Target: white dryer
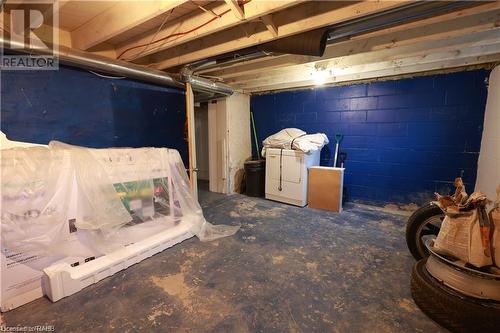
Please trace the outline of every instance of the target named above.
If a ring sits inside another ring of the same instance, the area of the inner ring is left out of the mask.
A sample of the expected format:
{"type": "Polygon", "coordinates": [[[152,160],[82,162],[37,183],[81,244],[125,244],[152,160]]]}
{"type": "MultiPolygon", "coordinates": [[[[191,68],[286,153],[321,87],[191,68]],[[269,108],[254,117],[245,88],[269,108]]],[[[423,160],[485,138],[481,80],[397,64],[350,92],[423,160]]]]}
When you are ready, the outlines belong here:
{"type": "Polygon", "coordinates": [[[312,166],[319,166],[320,162],[320,150],[316,150],[309,154],[297,150],[273,148],[266,148],[266,172],[265,197],[268,199],[303,207],[307,204],[308,174],[308,168],[312,166]]]}

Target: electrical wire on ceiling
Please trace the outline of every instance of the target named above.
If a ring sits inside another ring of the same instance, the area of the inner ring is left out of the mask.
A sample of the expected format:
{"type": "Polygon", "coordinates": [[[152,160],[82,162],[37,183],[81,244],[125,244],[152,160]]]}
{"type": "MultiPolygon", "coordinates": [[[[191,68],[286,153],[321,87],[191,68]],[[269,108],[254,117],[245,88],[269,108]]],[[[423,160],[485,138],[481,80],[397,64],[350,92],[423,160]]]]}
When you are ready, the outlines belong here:
{"type": "Polygon", "coordinates": [[[126,79],[126,77],[122,76],[114,76],[106,75],[95,72],[91,70],[89,70],[87,71],[99,77],[109,79],[126,79]]]}
{"type": "Polygon", "coordinates": [[[134,49],[140,48],[146,46],[150,46],[159,42],[169,39],[173,37],[185,35],[195,31],[205,26],[218,19],[232,10],[229,9],[216,16],[205,22],[187,31],[175,33],[171,34],[149,43],[142,44],[132,47],[125,49],[118,57],[118,59],[122,59],[122,56],[126,53],[134,49]]]}
{"type": "MultiPolygon", "coordinates": [[[[218,14],[213,11],[210,11],[216,16],[193,28],[183,32],[179,32],[170,34],[157,40],[151,41],[151,42],[138,45],[128,48],[121,52],[117,58],[122,60],[123,55],[130,51],[134,49],[140,48],[145,46],[148,47],[159,42],[164,41],[173,37],[186,35],[195,31],[211,23],[216,20],[220,19],[223,16],[231,11],[231,9],[224,10],[222,13],[218,14]]],[[[252,0],[248,0],[241,3],[242,5],[246,4],[252,0]]]]}
{"type": "Polygon", "coordinates": [[[131,61],[136,59],[139,57],[148,50],[151,45],[160,31],[161,31],[167,21],[168,21],[175,9],[174,7],[168,14],[165,18],[162,23],[159,27],[155,33],[152,37],[150,41],[145,47],[145,48],[132,58],[131,59],[127,59],[127,61],[131,61]]]}
{"type": "Polygon", "coordinates": [[[198,8],[207,13],[213,14],[212,15],[220,18],[220,15],[216,14],[212,9],[207,9],[200,5],[198,5],[193,1],[192,0],[190,1],[198,7],[198,8]]]}

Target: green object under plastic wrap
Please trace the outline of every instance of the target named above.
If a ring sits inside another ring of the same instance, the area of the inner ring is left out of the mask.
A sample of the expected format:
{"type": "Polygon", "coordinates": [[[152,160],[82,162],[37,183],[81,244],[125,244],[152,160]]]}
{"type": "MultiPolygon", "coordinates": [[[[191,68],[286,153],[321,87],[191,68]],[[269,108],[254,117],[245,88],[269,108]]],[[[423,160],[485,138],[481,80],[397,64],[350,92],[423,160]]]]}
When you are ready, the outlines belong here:
{"type": "Polygon", "coordinates": [[[131,215],[133,220],[126,225],[130,226],[164,216],[170,215],[170,208],[168,184],[168,177],[134,181],[113,184],[114,187],[123,204],[131,215]]]}

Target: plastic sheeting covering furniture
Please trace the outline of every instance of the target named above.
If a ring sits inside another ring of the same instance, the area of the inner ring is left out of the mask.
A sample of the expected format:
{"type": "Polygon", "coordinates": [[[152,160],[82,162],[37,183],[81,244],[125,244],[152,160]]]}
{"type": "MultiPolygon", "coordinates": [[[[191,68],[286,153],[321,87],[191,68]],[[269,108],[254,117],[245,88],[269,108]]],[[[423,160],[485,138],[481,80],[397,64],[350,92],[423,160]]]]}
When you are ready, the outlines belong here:
{"type": "MultiPolygon", "coordinates": [[[[238,230],[239,226],[212,225],[205,220],[200,206],[191,193],[185,168],[177,150],[162,148],[126,148],[92,149],[69,145],[53,141],[46,147],[35,147],[6,149],[1,152],[2,180],[1,184],[2,196],[1,233],[2,250],[42,257],[54,256],[88,258],[95,259],[95,265],[113,264],[115,268],[108,270],[106,274],[97,275],[86,262],[85,274],[80,271],[82,280],[93,275],[92,283],[164,249],[163,243],[169,246],[195,235],[203,242],[231,235],[238,230]],[[134,246],[143,256],[133,253],[134,246]]],[[[63,262],[72,280],[77,275],[75,270],[80,263],[63,262]]],[[[52,278],[61,280],[58,271],[49,268],[44,270],[51,272],[52,278]]],[[[86,282],[72,288],[74,293],[90,283],[86,282]]],[[[63,293],[53,301],[69,294],[63,293]]]]}
{"type": "Polygon", "coordinates": [[[290,149],[302,151],[307,154],[317,150],[321,150],[325,145],[329,143],[328,137],[323,133],[309,134],[297,128],[286,128],[266,138],[263,142],[262,156],[266,156],[266,150],[269,148],[290,149]]]}

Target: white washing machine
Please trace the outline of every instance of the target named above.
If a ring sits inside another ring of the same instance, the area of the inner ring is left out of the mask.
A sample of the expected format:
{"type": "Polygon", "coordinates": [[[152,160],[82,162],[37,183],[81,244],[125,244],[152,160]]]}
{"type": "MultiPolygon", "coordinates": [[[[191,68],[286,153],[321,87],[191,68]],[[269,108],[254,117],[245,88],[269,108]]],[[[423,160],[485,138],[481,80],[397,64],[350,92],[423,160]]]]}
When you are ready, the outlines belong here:
{"type": "Polygon", "coordinates": [[[312,166],[319,166],[320,162],[320,150],[316,150],[310,154],[305,154],[304,152],[295,150],[274,148],[268,148],[266,151],[266,171],[265,198],[302,207],[306,206],[307,202],[308,176],[308,168],[312,166]]]}

